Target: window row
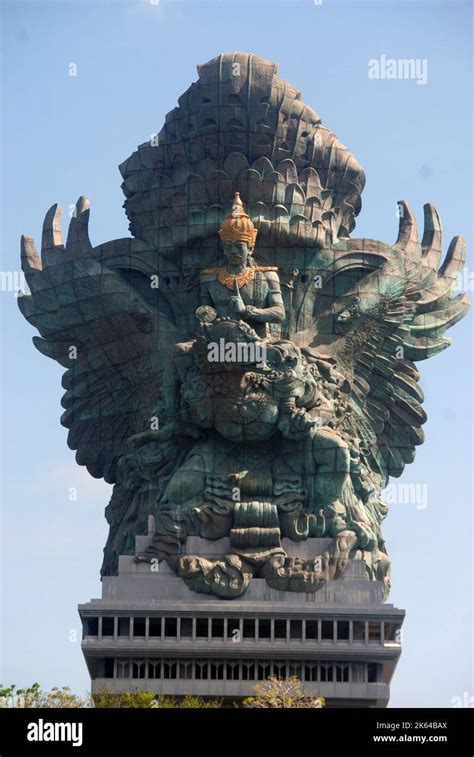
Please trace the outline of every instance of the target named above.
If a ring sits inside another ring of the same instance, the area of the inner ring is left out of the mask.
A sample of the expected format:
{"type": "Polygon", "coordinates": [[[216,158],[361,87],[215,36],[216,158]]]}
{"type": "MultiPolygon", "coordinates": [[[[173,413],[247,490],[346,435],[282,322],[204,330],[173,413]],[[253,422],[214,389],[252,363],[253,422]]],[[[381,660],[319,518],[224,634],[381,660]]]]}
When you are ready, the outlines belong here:
{"type": "Polygon", "coordinates": [[[187,640],[222,640],[236,643],[242,641],[291,641],[295,640],[356,642],[381,644],[385,641],[398,641],[400,629],[396,623],[349,620],[272,619],[237,618],[155,617],[92,617],[84,620],[84,637],[144,638],[187,640]]]}
{"type": "Polygon", "coordinates": [[[163,680],[219,680],[242,681],[264,680],[273,675],[280,679],[295,676],[304,682],[317,682],[374,683],[378,681],[380,667],[379,663],[355,662],[288,661],[247,660],[165,659],[104,658],[102,674],[104,678],[163,680]]]}

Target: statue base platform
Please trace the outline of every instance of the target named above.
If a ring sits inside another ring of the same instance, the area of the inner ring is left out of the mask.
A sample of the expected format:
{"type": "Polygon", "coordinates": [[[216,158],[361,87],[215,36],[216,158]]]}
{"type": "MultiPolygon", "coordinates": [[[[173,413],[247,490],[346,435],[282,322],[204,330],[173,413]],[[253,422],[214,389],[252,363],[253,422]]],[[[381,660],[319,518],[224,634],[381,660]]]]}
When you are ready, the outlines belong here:
{"type": "MultiPolygon", "coordinates": [[[[405,612],[383,601],[381,582],[368,580],[363,561],[350,561],[343,578],[332,581],[315,593],[296,593],[271,589],[263,579],[254,579],[241,599],[225,600],[191,591],[165,564],[136,563],[133,556],[120,556],[118,575],[102,578],[102,599],[94,599],[78,607],[83,627],[82,648],[91,678],[92,694],[104,687],[115,693],[146,690],[177,697],[188,695],[223,698],[225,704],[253,695],[255,683],[274,675],[281,678],[297,676],[307,694],[325,697],[328,707],[387,707],[390,682],[401,652],[400,631],[405,612]]],[[[193,537],[187,540],[185,552],[210,557],[226,554],[228,539],[210,541],[193,537]]],[[[284,538],[282,544],[289,556],[309,556],[321,553],[328,539],[311,539],[296,543],[284,538]]],[[[135,538],[137,551],[144,550],[152,539],[152,534],[135,538]]]]}

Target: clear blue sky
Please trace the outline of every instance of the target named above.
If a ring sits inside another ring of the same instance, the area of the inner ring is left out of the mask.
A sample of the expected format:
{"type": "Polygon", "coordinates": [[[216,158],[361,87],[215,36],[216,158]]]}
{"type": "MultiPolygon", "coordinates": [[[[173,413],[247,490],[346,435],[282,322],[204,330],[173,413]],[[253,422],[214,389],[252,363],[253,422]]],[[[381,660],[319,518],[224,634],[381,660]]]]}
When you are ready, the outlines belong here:
{"type": "MultiPolygon", "coordinates": [[[[445,251],[453,234],[464,234],[472,251],[472,128],[471,5],[460,2],[341,2],[326,0],[318,7],[311,0],[276,2],[173,2],[76,0],[3,3],[2,122],[2,271],[18,270],[20,233],[32,234],[39,244],[44,214],[54,201],[62,205],[64,235],[69,207],[83,193],[91,200],[91,236],[93,244],[128,235],[117,165],[161,127],[166,114],[197,75],[195,67],[222,52],[242,49],[278,62],[280,76],[291,81],[364,167],[368,180],[363,196],[363,209],[353,236],[366,236],[392,243],[397,235],[396,200],[405,199],[412,205],[422,228],[423,203],[435,202],[443,219],[445,251]],[[367,60],[384,55],[428,60],[428,82],[424,87],[411,80],[369,80],[367,60]],[[77,64],[77,77],[68,74],[70,63],[77,64]]],[[[103,512],[111,487],[92,479],[76,465],[59,422],[62,368],[36,351],[30,342],[34,332],[20,314],[13,293],[0,292],[3,319],[2,380],[3,422],[3,604],[2,609],[3,655],[0,682],[24,684],[37,680],[45,687],[67,684],[80,693],[89,686],[81,651],[77,604],[100,595],[99,569],[107,531],[103,512]],[[70,487],[78,488],[78,502],[67,500],[70,487]],[[77,641],[69,641],[71,629],[77,629],[77,641]]],[[[452,331],[452,348],[420,366],[429,420],[425,427],[427,439],[402,481],[429,486],[426,510],[410,504],[393,505],[384,529],[393,563],[391,602],[407,610],[403,656],[393,681],[391,706],[450,706],[453,697],[474,694],[471,655],[472,621],[472,558],[471,325],[469,317],[452,331]]]]}

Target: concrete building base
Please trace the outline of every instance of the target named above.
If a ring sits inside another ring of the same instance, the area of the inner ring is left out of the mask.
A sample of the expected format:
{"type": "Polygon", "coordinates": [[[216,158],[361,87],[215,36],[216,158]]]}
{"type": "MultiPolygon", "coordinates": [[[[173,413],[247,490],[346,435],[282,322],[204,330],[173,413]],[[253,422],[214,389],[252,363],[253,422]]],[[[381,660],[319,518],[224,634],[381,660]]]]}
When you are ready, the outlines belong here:
{"type": "MultiPolygon", "coordinates": [[[[114,692],[148,690],[172,696],[196,695],[234,700],[254,694],[255,684],[273,674],[279,677],[297,676],[308,694],[325,696],[327,706],[352,707],[384,707],[388,704],[390,682],[401,652],[400,631],[405,612],[383,602],[381,583],[368,580],[363,561],[351,561],[343,579],[332,581],[316,593],[302,594],[271,589],[263,579],[253,579],[245,595],[239,600],[224,600],[191,591],[165,564],[136,563],[132,556],[120,556],[118,576],[102,578],[102,598],[78,605],[83,627],[82,648],[91,678],[92,694],[105,687],[114,692]]],[[[186,543],[186,553],[213,556],[225,554],[228,546],[226,539],[213,542],[194,537],[186,543]]],[[[326,545],[324,539],[311,539],[297,544],[285,539],[281,542],[289,555],[320,554],[326,545]]],[[[137,550],[143,550],[151,540],[150,536],[137,537],[137,550]]]]}

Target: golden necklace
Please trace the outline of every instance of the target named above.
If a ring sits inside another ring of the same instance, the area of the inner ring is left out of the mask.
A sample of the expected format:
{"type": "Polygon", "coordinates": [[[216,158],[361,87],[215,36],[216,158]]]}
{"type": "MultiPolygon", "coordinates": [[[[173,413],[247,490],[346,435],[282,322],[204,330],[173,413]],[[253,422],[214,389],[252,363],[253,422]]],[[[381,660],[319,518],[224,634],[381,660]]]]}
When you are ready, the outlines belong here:
{"type": "Polygon", "coordinates": [[[239,290],[241,288],[254,279],[255,273],[255,267],[248,267],[241,275],[232,274],[228,274],[225,268],[220,269],[217,276],[219,283],[227,287],[228,289],[233,290],[235,286],[235,280],[237,282],[239,290]]]}
{"type": "Polygon", "coordinates": [[[235,281],[237,281],[239,290],[241,288],[254,279],[256,271],[278,271],[277,267],[269,266],[248,266],[246,270],[241,274],[239,275],[228,273],[226,268],[216,268],[204,269],[200,272],[203,274],[216,273],[219,283],[227,287],[228,289],[233,290],[235,286],[235,281]]]}

